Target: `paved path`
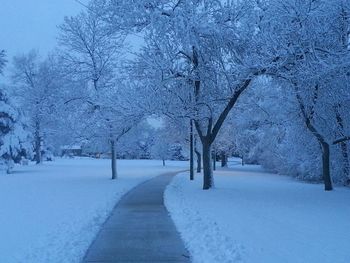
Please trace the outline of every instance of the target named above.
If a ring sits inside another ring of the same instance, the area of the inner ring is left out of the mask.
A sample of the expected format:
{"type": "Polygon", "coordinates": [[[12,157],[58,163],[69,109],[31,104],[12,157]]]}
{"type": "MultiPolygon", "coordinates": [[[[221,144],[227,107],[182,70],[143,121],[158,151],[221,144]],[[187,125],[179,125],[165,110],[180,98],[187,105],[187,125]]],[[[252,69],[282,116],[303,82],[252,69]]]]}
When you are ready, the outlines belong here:
{"type": "Polygon", "coordinates": [[[163,195],[165,188],[175,174],[173,173],[159,176],[144,183],[138,186],[125,195],[117,205],[111,215],[102,228],[96,239],[91,246],[88,251],[83,262],[89,263],[133,262],[190,262],[188,254],[178,233],[163,203],[163,195]]]}

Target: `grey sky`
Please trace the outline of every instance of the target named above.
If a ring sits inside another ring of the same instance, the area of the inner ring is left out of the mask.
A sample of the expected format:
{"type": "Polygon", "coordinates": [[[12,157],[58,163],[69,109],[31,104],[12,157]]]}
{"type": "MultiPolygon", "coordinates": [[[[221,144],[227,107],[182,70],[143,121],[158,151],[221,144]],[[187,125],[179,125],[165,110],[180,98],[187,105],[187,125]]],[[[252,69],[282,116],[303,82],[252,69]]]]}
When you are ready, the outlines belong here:
{"type": "MultiPolygon", "coordinates": [[[[13,55],[26,53],[32,49],[38,50],[43,57],[56,46],[57,40],[58,30],[57,26],[62,23],[65,16],[74,16],[85,8],[75,0],[0,0],[0,50],[4,49],[7,53],[7,59],[11,62],[13,55]]],[[[137,49],[143,42],[142,37],[138,36],[130,36],[129,40],[137,49]]],[[[4,76],[0,76],[0,81],[7,81],[11,67],[10,62],[6,67],[4,76]]],[[[78,0],[82,3],[86,3],[90,0],[78,0]]]]}
{"type": "Polygon", "coordinates": [[[4,49],[7,51],[9,59],[17,53],[24,53],[33,48],[38,49],[40,53],[44,55],[53,48],[55,48],[57,32],[57,25],[62,23],[64,16],[77,14],[83,7],[73,0],[1,0],[0,9],[0,49],[4,49]]]}

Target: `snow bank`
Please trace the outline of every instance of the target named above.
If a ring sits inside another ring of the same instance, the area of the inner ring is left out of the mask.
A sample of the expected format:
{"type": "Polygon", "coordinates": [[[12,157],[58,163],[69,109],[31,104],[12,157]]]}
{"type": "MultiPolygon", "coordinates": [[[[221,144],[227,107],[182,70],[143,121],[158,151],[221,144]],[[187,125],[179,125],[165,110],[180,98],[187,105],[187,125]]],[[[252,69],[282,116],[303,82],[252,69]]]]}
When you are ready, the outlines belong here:
{"type": "Polygon", "coordinates": [[[221,262],[219,263],[238,262],[257,263],[261,262],[276,263],[317,263],[346,263],[350,262],[349,246],[350,242],[350,189],[339,188],[332,192],[325,192],[322,185],[314,185],[295,181],[291,178],[260,172],[249,165],[246,172],[241,167],[239,171],[229,170],[217,172],[215,178],[216,189],[205,191],[201,190],[202,182],[201,176],[197,176],[194,182],[189,182],[187,173],[178,175],[168,187],[165,194],[166,204],[195,262],[208,263],[221,262]]]}
{"type": "Polygon", "coordinates": [[[165,172],[183,170],[186,163],[178,162],[168,162],[169,166],[163,169],[161,161],[118,161],[119,178],[115,181],[110,180],[109,160],[77,159],[60,159],[55,162],[37,166],[22,167],[12,175],[0,175],[0,262],[10,263],[14,262],[39,263],[69,263],[80,262],[92,240],[120,197],[134,186],[152,177],[165,172]]]}

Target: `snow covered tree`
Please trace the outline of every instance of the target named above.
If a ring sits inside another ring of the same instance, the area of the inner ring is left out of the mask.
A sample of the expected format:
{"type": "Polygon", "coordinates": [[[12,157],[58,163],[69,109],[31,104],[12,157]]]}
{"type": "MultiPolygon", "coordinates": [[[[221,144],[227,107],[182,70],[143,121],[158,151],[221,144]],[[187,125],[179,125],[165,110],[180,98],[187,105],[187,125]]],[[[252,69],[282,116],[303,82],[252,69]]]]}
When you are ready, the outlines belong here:
{"type": "MultiPolygon", "coordinates": [[[[263,32],[257,30],[258,17],[254,1],[230,2],[223,4],[219,1],[175,1],[152,2],[139,0],[132,8],[125,7],[125,1],[113,1],[116,21],[122,20],[136,30],[145,30],[146,46],[139,57],[145,61],[144,65],[143,78],[151,78],[155,90],[159,92],[159,97],[173,97],[167,101],[177,101],[175,105],[183,104],[182,109],[186,108],[191,120],[193,120],[202,145],[204,178],[203,189],[210,189],[213,185],[211,154],[211,147],[229,112],[235,105],[241,94],[245,91],[256,76],[263,74],[273,61],[271,56],[265,57],[266,49],[261,49],[260,36],[263,32]],[[118,16],[120,11],[125,8],[122,17],[118,16]]],[[[174,106],[175,111],[178,106],[174,106]]]]}
{"type": "Polygon", "coordinates": [[[61,50],[62,61],[72,78],[82,79],[91,83],[93,87],[96,91],[100,89],[109,86],[115,76],[115,71],[121,56],[121,52],[124,46],[124,41],[125,37],[122,33],[113,31],[107,22],[106,24],[106,17],[107,13],[106,6],[107,4],[105,0],[89,1],[88,8],[76,16],[72,17],[66,17],[64,22],[60,27],[59,43],[61,50]]]}
{"type": "Polygon", "coordinates": [[[48,132],[48,125],[52,122],[56,103],[57,103],[57,92],[60,86],[60,76],[56,68],[55,58],[49,57],[45,60],[40,60],[37,52],[33,50],[24,55],[15,56],[13,62],[12,80],[15,85],[12,95],[17,98],[25,114],[30,119],[29,123],[30,129],[34,136],[34,146],[36,163],[41,163],[44,140],[48,132]]]}
{"type": "Polygon", "coordinates": [[[144,117],[144,112],[133,109],[135,105],[132,100],[133,96],[132,88],[124,85],[122,85],[117,88],[108,91],[108,93],[101,97],[103,102],[92,114],[93,127],[90,132],[92,132],[92,138],[108,139],[111,151],[112,180],[117,178],[116,158],[116,145],[120,139],[139,123],[144,117]]]}
{"type": "Polygon", "coordinates": [[[86,90],[74,98],[74,96],[67,100],[66,104],[76,103],[79,105],[84,104],[87,110],[85,113],[85,121],[86,127],[90,127],[84,137],[104,139],[109,141],[112,157],[111,165],[112,167],[112,179],[117,178],[116,167],[116,155],[115,146],[117,141],[123,136],[142,119],[143,113],[135,107],[138,104],[133,99],[136,93],[132,94],[133,89],[132,84],[121,81],[120,62],[121,55],[124,48],[124,34],[111,28],[107,22],[107,1],[101,0],[89,2],[87,10],[74,17],[65,18],[65,22],[60,26],[61,32],[59,39],[62,54],[63,62],[69,72],[70,77],[74,80],[86,81],[87,85],[86,90]]]}
{"type": "MultiPolygon", "coordinates": [[[[320,0],[296,1],[287,2],[277,0],[271,1],[268,16],[275,16],[277,23],[272,23],[274,32],[271,42],[283,59],[284,63],[277,75],[284,81],[283,85],[292,88],[305,126],[314,137],[321,149],[322,155],[322,173],[325,186],[325,190],[332,190],[332,185],[330,156],[334,133],[334,114],[334,107],[339,104],[338,94],[344,90],[338,83],[346,84],[348,70],[344,65],[348,64],[350,54],[348,49],[349,29],[349,21],[346,14],[349,9],[349,2],[340,0],[330,2],[320,0]]],[[[349,95],[345,91],[342,100],[349,95]]],[[[343,153],[346,157],[344,144],[343,153]]]]}
{"type": "Polygon", "coordinates": [[[133,128],[124,136],[119,140],[117,144],[118,150],[118,154],[121,158],[134,159],[148,159],[152,158],[152,150],[157,131],[149,122],[147,118],[139,123],[133,128]]]}
{"type": "Polygon", "coordinates": [[[10,173],[13,168],[13,164],[16,159],[29,153],[31,149],[30,145],[30,141],[29,134],[26,130],[26,126],[24,124],[21,112],[17,110],[15,106],[11,103],[2,90],[0,90],[0,165],[5,164],[7,173],[10,173]]]}
{"type": "MultiPolygon", "coordinates": [[[[189,142],[190,141],[189,134],[189,126],[185,124],[188,120],[185,118],[164,118],[162,128],[158,129],[155,133],[154,145],[152,148],[152,157],[162,159],[165,166],[165,159],[176,160],[188,160],[189,142]]],[[[189,178],[192,180],[194,178],[189,178]]]]}
{"type": "Polygon", "coordinates": [[[154,144],[151,150],[152,156],[153,158],[157,159],[161,159],[163,163],[163,167],[164,166],[166,165],[165,161],[170,157],[169,151],[170,151],[171,144],[164,134],[164,130],[163,132],[160,132],[158,131],[154,140],[154,144]]]}
{"type": "Polygon", "coordinates": [[[4,73],[3,72],[3,68],[5,67],[7,61],[6,59],[6,55],[4,50],[1,50],[0,53],[0,74],[4,73]]]}

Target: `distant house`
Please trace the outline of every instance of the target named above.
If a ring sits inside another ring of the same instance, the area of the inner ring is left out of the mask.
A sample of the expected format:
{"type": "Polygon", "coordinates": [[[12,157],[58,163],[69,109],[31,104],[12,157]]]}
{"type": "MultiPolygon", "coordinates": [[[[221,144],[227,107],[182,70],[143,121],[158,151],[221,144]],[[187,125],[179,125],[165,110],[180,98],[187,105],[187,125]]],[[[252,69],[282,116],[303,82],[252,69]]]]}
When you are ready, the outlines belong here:
{"type": "Polygon", "coordinates": [[[82,156],[82,147],[78,145],[66,145],[61,147],[61,156],[82,156]]]}

